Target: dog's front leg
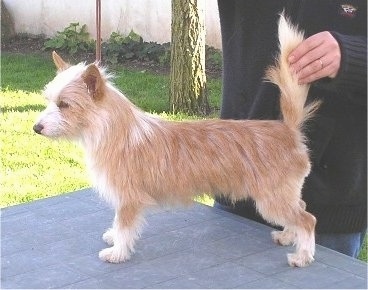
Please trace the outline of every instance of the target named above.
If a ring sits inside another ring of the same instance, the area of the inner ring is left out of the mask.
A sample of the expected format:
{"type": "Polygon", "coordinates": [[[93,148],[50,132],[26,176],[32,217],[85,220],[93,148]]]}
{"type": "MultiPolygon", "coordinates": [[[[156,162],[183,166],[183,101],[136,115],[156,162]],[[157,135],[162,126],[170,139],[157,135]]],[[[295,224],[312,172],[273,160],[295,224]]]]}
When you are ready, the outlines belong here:
{"type": "Polygon", "coordinates": [[[114,245],[114,241],[116,225],[116,221],[118,217],[116,213],[115,216],[112,227],[106,230],[102,237],[103,241],[107,243],[109,246],[113,246],[114,245]]]}
{"type": "Polygon", "coordinates": [[[113,247],[104,249],[100,251],[99,256],[101,260],[113,263],[118,263],[123,262],[129,259],[132,252],[134,252],[134,247],[135,241],[139,236],[139,232],[141,224],[140,210],[139,207],[131,205],[126,205],[116,210],[115,216],[112,228],[108,229],[103,236],[103,240],[113,247]]]}

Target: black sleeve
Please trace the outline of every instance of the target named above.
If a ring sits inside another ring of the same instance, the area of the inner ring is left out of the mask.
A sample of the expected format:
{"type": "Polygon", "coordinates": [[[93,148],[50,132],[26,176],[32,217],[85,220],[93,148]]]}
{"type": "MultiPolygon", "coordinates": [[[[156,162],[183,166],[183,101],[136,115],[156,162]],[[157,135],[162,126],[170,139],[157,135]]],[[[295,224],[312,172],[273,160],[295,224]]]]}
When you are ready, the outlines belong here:
{"type": "Polygon", "coordinates": [[[333,79],[325,78],[315,84],[315,85],[330,91],[334,91],[339,94],[343,94],[355,103],[365,105],[367,104],[367,37],[363,36],[356,36],[346,35],[336,32],[330,32],[338,42],[341,50],[341,62],[339,71],[336,77],[333,79]]]}

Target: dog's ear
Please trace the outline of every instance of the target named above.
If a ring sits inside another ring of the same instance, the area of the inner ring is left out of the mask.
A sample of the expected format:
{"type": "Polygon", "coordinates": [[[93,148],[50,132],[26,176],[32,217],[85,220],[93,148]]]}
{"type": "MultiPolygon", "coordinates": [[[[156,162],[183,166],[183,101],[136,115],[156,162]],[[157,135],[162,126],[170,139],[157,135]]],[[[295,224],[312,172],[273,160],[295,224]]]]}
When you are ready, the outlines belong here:
{"type": "Polygon", "coordinates": [[[52,53],[52,57],[55,65],[59,72],[65,70],[70,67],[70,64],[66,62],[54,51],[52,53]]]}
{"type": "Polygon", "coordinates": [[[82,76],[84,83],[86,84],[89,95],[95,100],[98,100],[102,99],[104,91],[104,81],[97,66],[94,64],[90,64],[86,69],[82,76]]]}

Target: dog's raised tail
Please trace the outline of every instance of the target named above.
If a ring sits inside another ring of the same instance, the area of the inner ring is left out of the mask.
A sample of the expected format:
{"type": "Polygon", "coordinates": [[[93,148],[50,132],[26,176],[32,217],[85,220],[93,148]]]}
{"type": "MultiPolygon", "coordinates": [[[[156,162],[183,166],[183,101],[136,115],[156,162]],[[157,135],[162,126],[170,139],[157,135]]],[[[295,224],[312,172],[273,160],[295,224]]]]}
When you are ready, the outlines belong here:
{"type": "Polygon", "coordinates": [[[314,102],[305,107],[305,105],[309,89],[309,84],[300,85],[295,75],[291,72],[288,60],[288,57],[291,51],[295,49],[304,39],[304,33],[291,24],[290,20],[285,17],[284,13],[281,13],[280,16],[278,28],[279,48],[280,52],[276,60],[276,64],[268,68],[266,72],[266,78],[270,81],[278,86],[281,94],[280,99],[280,105],[284,123],[290,128],[301,129],[305,121],[309,119],[318,108],[321,102],[314,102]]]}

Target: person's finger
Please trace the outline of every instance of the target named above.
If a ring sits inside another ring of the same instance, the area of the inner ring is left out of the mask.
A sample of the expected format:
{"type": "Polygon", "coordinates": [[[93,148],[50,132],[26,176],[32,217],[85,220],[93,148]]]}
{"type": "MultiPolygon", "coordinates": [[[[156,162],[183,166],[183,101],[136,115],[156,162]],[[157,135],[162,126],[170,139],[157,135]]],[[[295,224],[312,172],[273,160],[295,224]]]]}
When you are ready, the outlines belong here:
{"type": "Polygon", "coordinates": [[[319,46],[307,52],[301,57],[300,57],[298,61],[294,63],[290,66],[291,71],[297,74],[306,69],[315,69],[319,68],[320,70],[320,65],[317,64],[319,63],[315,63],[317,59],[318,60],[321,59],[325,54],[323,50],[319,46]]]}
{"type": "Polygon", "coordinates": [[[308,38],[304,41],[290,54],[289,59],[294,60],[290,64],[290,68],[293,73],[297,75],[298,79],[301,83],[304,83],[316,80],[316,77],[322,78],[325,77],[329,77],[334,78],[337,74],[340,67],[341,55],[339,46],[335,38],[328,32],[320,32],[308,38]]]}
{"type": "Polygon", "coordinates": [[[322,37],[318,34],[315,34],[301,42],[290,54],[288,58],[288,60],[291,65],[297,62],[308,53],[308,52],[313,50],[320,45],[323,41],[322,37]]]}
{"type": "Polygon", "coordinates": [[[327,77],[333,78],[337,75],[340,65],[340,55],[336,55],[339,53],[330,52],[317,59],[315,59],[307,65],[303,67],[303,68],[296,72],[297,77],[300,83],[306,83],[317,80],[317,79],[327,77]]]}
{"type": "Polygon", "coordinates": [[[326,64],[322,61],[323,65],[323,67],[319,60],[317,60],[304,69],[303,70],[302,75],[301,72],[297,75],[299,84],[305,84],[313,82],[322,78],[329,77],[335,70],[335,65],[332,61],[326,64]]]}

